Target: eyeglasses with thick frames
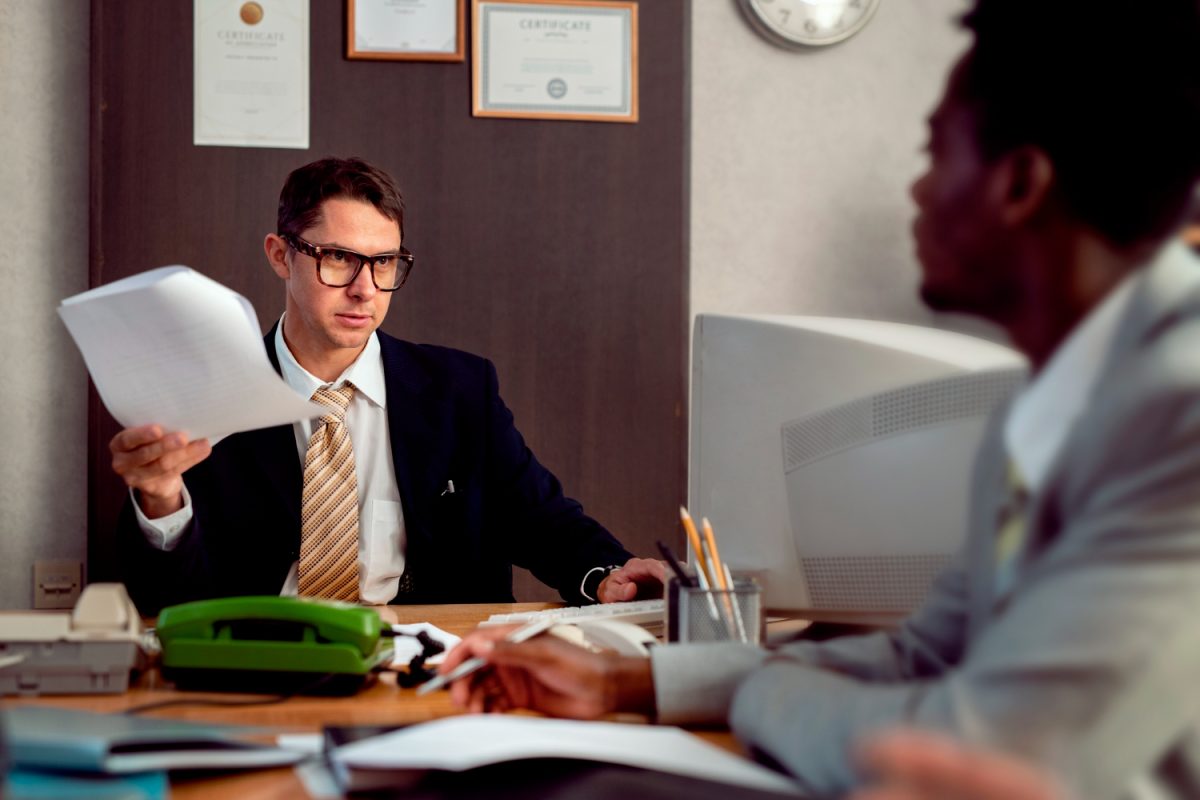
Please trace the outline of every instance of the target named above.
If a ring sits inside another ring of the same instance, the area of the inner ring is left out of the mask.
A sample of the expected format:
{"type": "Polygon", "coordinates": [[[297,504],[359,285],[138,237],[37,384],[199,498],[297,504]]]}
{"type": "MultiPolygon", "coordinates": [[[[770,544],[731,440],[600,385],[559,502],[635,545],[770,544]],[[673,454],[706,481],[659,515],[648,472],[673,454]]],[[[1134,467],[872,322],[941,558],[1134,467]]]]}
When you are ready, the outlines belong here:
{"type": "Polygon", "coordinates": [[[414,265],[415,257],[402,246],[398,251],[367,256],[351,250],[315,245],[291,234],[282,234],[281,238],[298,252],[312,257],[315,261],[318,280],[324,285],[334,288],[346,287],[354,282],[364,265],[368,265],[374,285],[378,290],[388,292],[395,291],[404,285],[414,265]]]}

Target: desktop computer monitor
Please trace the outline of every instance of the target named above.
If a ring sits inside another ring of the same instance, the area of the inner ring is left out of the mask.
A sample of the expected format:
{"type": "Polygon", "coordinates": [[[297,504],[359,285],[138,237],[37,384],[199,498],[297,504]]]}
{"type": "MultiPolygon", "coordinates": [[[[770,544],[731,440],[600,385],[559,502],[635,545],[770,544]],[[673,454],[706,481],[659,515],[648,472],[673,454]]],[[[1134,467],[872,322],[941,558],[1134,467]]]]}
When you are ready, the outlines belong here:
{"type": "Polygon", "coordinates": [[[689,460],[689,507],[694,517],[707,516],[716,530],[720,554],[732,571],[752,575],[764,586],[764,607],[824,621],[890,622],[914,608],[960,545],[965,534],[970,474],[988,415],[1023,383],[1027,368],[1021,356],[1001,345],[956,333],[890,322],[808,317],[701,315],[695,319],[689,460]]]}

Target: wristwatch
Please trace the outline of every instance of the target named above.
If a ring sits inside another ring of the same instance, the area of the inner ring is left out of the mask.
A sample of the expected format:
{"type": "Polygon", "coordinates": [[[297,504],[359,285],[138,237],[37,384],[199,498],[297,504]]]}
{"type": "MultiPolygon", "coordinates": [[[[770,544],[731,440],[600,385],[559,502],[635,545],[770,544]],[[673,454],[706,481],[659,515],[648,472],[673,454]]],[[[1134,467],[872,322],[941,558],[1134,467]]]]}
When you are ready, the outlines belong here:
{"type": "Polygon", "coordinates": [[[581,583],[580,592],[584,598],[596,603],[600,602],[597,595],[599,587],[605,578],[613,572],[621,568],[621,565],[610,565],[603,567],[596,567],[588,571],[585,575],[581,583]]]}

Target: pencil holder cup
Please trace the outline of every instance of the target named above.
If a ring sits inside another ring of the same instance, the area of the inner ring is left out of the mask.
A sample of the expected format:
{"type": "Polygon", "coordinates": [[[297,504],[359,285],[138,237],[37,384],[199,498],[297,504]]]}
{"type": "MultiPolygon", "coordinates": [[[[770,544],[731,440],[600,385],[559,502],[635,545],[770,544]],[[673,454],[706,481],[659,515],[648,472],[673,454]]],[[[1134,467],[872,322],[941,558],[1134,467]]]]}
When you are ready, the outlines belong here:
{"type": "Polygon", "coordinates": [[[683,586],[674,578],[668,583],[666,640],[670,642],[716,642],[727,641],[760,643],[763,617],[761,587],[753,580],[737,580],[732,590],[705,590],[700,588],[683,586]]]}

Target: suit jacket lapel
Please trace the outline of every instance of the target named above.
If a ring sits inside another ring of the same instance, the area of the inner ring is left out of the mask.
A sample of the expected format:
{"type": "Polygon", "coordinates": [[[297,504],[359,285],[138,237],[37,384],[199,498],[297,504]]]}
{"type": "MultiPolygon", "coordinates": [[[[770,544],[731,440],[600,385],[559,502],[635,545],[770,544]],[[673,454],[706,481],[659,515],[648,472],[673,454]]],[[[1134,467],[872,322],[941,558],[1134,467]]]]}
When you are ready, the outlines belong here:
{"type": "MultiPolygon", "coordinates": [[[[289,457],[296,452],[295,435],[292,425],[281,425],[249,432],[245,435],[253,438],[252,445],[248,448],[259,463],[266,478],[267,488],[278,495],[279,501],[294,529],[298,532],[300,528],[301,492],[303,479],[299,457],[289,457]]],[[[263,338],[269,360],[276,372],[281,374],[281,370],[273,344],[278,321],[263,338]]]]}
{"type": "Polygon", "coordinates": [[[404,343],[378,332],[385,375],[389,437],[398,489],[401,497],[410,554],[420,551],[432,538],[430,526],[430,502],[436,488],[428,485],[429,468],[440,445],[437,435],[436,410],[424,394],[431,381],[425,369],[406,352],[404,343]]]}

